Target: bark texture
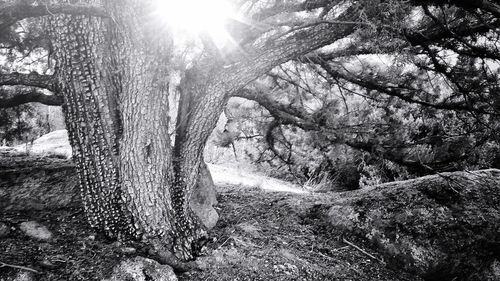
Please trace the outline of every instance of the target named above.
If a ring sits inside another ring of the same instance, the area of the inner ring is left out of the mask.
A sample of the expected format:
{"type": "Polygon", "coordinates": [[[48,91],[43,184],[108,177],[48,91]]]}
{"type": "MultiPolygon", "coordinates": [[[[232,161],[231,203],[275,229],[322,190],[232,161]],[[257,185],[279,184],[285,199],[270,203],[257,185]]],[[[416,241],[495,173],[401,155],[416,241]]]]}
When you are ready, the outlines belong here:
{"type": "Polygon", "coordinates": [[[112,95],[116,91],[107,70],[109,56],[106,39],[103,33],[111,28],[107,23],[99,19],[81,16],[74,17],[63,15],[50,18],[47,23],[54,51],[53,56],[56,62],[56,75],[58,82],[58,87],[64,98],[63,110],[74,160],[76,162],[83,201],[88,219],[91,226],[104,231],[111,237],[117,237],[123,234],[125,228],[127,234],[133,234],[131,227],[131,217],[121,203],[123,201],[121,189],[119,185],[119,170],[117,136],[119,125],[114,115],[117,96],[112,95]]]}
{"type": "Polygon", "coordinates": [[[169,135],[169,90],[168,79],[171,53],[171,37],[159,23],[149,19],[153,11],[150,1],[107,1],[105,7],[111,18],[105,19],[82,16],[55,16],[50,18],[47,24],[53,45],[56,68],[57,89],[65,96],[63,107],[70,141],[80,180],[82,198],[90,224],[97,229],[103,230],[111,237],[129,237],[147,239],[161,239],[165,245],[181,245],[175,250],[182,259],[193,258],[193,245],[204,234],[203,227],[188,205],[192,190],[185,192],[180,184],[188,178],[196,184],[198,177],[199,161],[195,173],[185,177],[178,176],[183,172],[174,172],[172,165],[172,147],[169,135]]]}

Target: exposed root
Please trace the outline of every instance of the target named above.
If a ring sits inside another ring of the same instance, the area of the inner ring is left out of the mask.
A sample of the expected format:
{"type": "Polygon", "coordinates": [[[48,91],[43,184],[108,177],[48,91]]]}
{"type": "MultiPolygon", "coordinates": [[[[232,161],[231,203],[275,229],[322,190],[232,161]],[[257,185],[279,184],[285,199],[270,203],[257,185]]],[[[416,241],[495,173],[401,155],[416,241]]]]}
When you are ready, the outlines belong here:
{"type": "Polygon", "coordinates": [[[174,233],[173,238],[173,245],[172,250],[175,255],[180,259],[186,261],[194,260],[195,257],[200,253],[202,248],[207,242],[207,232],[203,225],[195,218],[193,213],[190,213],[190,215],[193,219],[188,221],[189,227],[184,227],[180,226],[178,230],[174,233]]]}
{"type": "Polygon", "coordinates": [[[173,253],[169,247],[168,248],[169,243],[165,243],[165,241],[154,239],[156,240],[149,240],[147,243],[146,250],[148,257],[157,261],[162,264],[166,264],[170,266],[177,272],[185,272],[193,270],[199,269],[194,261],[184,261],[180,259],[175,255],[173,253]]]}
{"type": "Polygon", "coordinates": [[[200,269],[196,262],[192,261],[185,262],[177,258],[174,254],[169,251],[163,250],[165,251],[158,251],[152,248],[148,250],[148,255],[153,259],[157,261],[162,264],[166,264],[170,266],[177,272],[185,272],[194,270],[198,270],[200,269]]]}
{"type": "Polygon", "coordinates": [[[367,256],[384,264],[386,263],[383,260],[376,257],[366,251],[360,247],[356,245],[351,242],[350,242],[344,238],[343,237],[343,242],[354,248],[367,256]]]}

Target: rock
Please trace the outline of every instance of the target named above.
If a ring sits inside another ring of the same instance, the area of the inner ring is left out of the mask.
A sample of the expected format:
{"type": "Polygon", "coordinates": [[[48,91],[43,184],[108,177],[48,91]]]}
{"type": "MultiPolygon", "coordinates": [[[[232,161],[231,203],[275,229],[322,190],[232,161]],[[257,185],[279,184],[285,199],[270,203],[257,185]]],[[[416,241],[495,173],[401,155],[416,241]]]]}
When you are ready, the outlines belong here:
{"type": "Polygon", "coordinates": [[[135,258],[122,261],[119,265],[116,266],[113,270],[112,276],[108,279],[102,281],[121,281],[125,280],[130,281],[177,281],[177,278],[173,270],[170,266],[166,265],[162,265],[157,262],[153,260],[142,257],[135,257],[135,258]]]}
{"type": "Polygon", "coordinates": [[[120,252],[124,254],[130,255],[136,253],[136,248],[130,247],[122,247],[121,249],[120,247],[120,252]]]}
{"type": "Polygon", "coordinates": [[[419,178],[412,180],[385,184],[361,190],[332,195],[330,202],[316,205],[309,217],[322,219],[332,230],[332,234],[340,236],[351,236],[365,242],[381,253],[390,266],[401,268],[429,280],[497,280],[494,276],[498,276],[498,261],[494,261],[500,254],[500,170],[491,169],[482,171],[446,173],[419,178]]]}
{"type": "Polygon", "coordinates": [[[0,221],[0,238],[2,238],[7,237],[10,233],[10,229],[5,223],[1,223],[0,221]]]}
{"type": "Polygon", "coordinates": [[[199,217],[203,224],[209,229],[213,228],[216,224],[219,217],[216,211],[213,206],[217,204],[215,186],[209,170],[205,163],[203,162],[200,169],[200,175],[197,186],[195,188],[192,195],[190,205],[195,214],[199,217]]]}
{"type": "Polygon", "coordinates": [[[36,280],[35,275],[35,273],[29,271],[23,271],[25,270],[19,271],[13,280],[14,281],[34,281],[36,280]]]}
{"type": "Polygon", "coordinates": [[[35,157],[31,156],[5,156],[0,155],[0,212],[7,211],[54,209],[69,207],[76,207],[82,205],[79,194],[78,183],[78,178],[75,172],[75,165],[68,160],[35,157]]]}
{"type": "Polygon", "coordinates": [[[39,262],[39,265],[44,268],[50,270],[62,267],[63,266],[67,263],[67,258],[61,255],[55,255],[53,256],[48,256],[44,257],[44,259],[39,262]]]}
{"type": "Polygon", "coordinates": [[[62,158],[69,159],[72,157],[72,150],[70,144],[68,140],[68,134],[66,130],[57,130],[46,134],[38,138],[32,142],[19,145],[13,148],[19,152],[25,152],[32,155],[49,156],[62,158]]]}
{"type": "Polygon", "coordinates": [[[496,260],[492,263],[491,268],[491,279],[494,280],[500,280],[500,260],[496,260]]]}
{"type": "Polygon", "coordinates": [[[41,261],[40,260],[39,265],[42,267],[46,269],[55,269],[61,266],[60,263],[55,263],[47,259],[45,259],[41,261]]]}
{"type": "Polygon", "coordinates": [[[34,221],[27,221],[29,222],[24,222],[20,224],[20,229],[28,236],[35,239],[40,240],[50,240],[52,237],[52,233],[44,226],[34,221]]]}

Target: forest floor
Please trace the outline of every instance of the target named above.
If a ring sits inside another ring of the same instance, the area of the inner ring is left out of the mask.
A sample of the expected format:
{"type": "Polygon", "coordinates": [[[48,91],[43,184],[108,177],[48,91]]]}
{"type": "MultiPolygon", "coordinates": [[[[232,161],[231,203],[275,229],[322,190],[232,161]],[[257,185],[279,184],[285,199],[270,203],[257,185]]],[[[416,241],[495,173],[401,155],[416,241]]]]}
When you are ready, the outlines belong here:
{"type": "MultiPolygon", "coordinates": [[[[267,191],[260,188],[229,185],[223,186],[218,185],[218,208],[220,220],[210,234],[212,238],[205,248],[202,255],[198,260],[202,270],[177,274],[180,281],[195,280],[421,280],[405,273],[387,268],[381,261],[372,258],[355,247],[345,244],[340,237],[333,237],[313,216],[295,209],[288,201],[297,199],[315,201],[318,195],[267,191]]],[[[135,245],[110,241],[96,234],[88,227],[83,212],[78,209],[62,209],[55,211],[11,212],[2,214],[0,221],[12,228],[11,233],[0,241],[0,261],[7,264],[27,267],[38,272],[34,280],[99,280],[109,277],[114,266],[124,259],[143,254],[139,251],[134,251],[135,245]],[[53,238],[45,243],[26,237],[17,226],[24,221],[36,221],[47,227],[53,234],[53,238]]],[[[21,269],[6,266],[0,267],[0,281],[12,280],[21,269]]]]}

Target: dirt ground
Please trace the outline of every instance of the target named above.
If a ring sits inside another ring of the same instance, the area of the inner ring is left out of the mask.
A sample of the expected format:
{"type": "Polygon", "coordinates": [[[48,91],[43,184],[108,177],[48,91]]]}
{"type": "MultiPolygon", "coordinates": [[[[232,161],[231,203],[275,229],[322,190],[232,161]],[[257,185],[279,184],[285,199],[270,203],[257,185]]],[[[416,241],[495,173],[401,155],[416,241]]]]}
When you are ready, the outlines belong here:
{"type": "MultiPolygon", "coordinates": [[[[218,208],[221,219],[211,233],[212,240],[206,246],[199,260],[202,270],[177,274],[180,281],[195,280],[420,280],[407,274],[389,269],[381,261],[374,259],[352,246],[347,245],[338,237],[332,237],[316,223],[314,217],[301,215],[286,203],[292,196],[309,196],[293,194],[270,192],[232,186],[234,187],[219,187],[218,208]]],[[[110,275],[114,266],[124,259],[142,254],[129,250],[136,245],[129,245],[107,240],[93,232],[88,226],[81,209],[62,209],[49,212],[14,212],[3,214],[0,221],[12,228],[11,234],[0,240],[0,262],[27,267],[40,272],[36,275],[38,280],[100,280],[110,275]],[[54,238],[47,242],[39,242],[24,235],[18,228],[19,223],[33,219],[44,225],[54,234],[54,238]]],[[[11,280],[21,269],[5,266],[0,268],[0,280],[11,280]]]]}

